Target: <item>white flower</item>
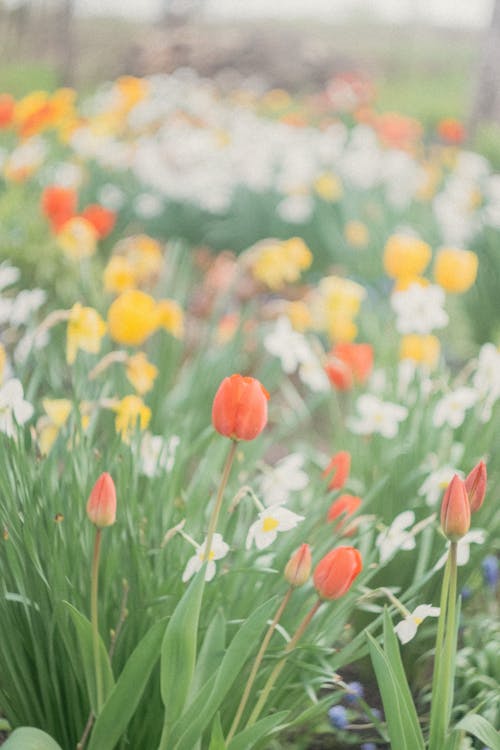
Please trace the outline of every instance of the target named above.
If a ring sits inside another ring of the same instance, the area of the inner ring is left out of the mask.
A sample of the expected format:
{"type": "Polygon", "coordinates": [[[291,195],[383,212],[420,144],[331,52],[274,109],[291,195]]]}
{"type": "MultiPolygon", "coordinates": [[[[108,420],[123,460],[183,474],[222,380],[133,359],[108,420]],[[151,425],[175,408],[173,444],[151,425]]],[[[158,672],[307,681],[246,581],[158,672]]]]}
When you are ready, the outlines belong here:
{"type": "Polygon", "coordinates": [[[279,505],[287,502],[290,492],[303,490],[307,485],[309,481],[308,475],[302,469],[304,461],[304,457],[298,453],[293,453],[281,459],[274,467],[267,467],[260,483],[261,491],[264,501],[268,505],[279,505]]]}
{"type": "MultiPolygon", "coordinates": [[[[205,575],[205,581],[208,582],[214,578],[216,571],[215,560],[219,560],[226,556],[229,550],[229,545],[223,539],[221,534],[214,533],[211,548],[208,558],[205,575]]],[[[197,545],[197,549],[196,554],[191,557],[188,561],[182,576],[182,581],[186,582],[201,569],[205,561],[205,553],[206,541],[201,545],[197,545]]]]}
{"type": "Polygon", "coordinates": [[[357,399],[356,405],[359,413],[359,418],[352,418],[348,420],[348,426],[350,430],[356,434],[367,434],[378,433],[387,438],[392,438],[396,436],[399,428],[399,422],[405,420],[408,414],[408,410],[403,406],[389,402],[385,402],[371,394],[364,394],[357,399]]]}
{"type": "Polygon", "coordinates": [[[400,621],[394,628],[394,631],[403,645],[413,639],[417,631],[418,626],[422,623],[425,618],[430,616],[434,617],[438,617],[440,613],[440,608],[424,604],[425,605],[420,605],[411,613],[406,616],[404,620],[400,621]]]}
{"type": "Polygon", "coordinates": [[[484,399],[479,416],[482,422],[487,422],[491,417],[491,412],[493,405],[500,396],[500,350],[491,343],[486,343],[481,348],[479,355],[477,366],[473,379],[473,384],[480,398],[484,399]]]}
{"type": "Polygon", "coordinates": [[[302,363],[299,368],[299,376],[303,383],[309,387],[314,392],[329,392],[331,387],[327,376],[318,358],[311,352],[309,360],[302,363]]]}
{"type": "Polygon", "coordinates": [[[444,396],[436,405],[433,417],[433,426],[440,427],[446,424],[453,428],[458,428],[464,421],[466,410],[472,407],[477,402],[477,394],[474,389],[466,387],[461,387],[444,396]]]}
{"type": "Polygon", "coordinates": [[[314,205],[312,198],[307,195],[291,195],[284,198],[277,206],[277,213],[283,221],[290,223],[299,224],[307,222],[311,216],[313,211],[314,205]]]}
{"type": "Polygon", "coordinates": [[[116,211],[122,207],[125,201],[125,196],[122,190],[117,186],[111,183],[106,183],[101,188],[98,194],[98,198],[100,203],[107,208],[116,211]]]}
{"type": "Polygon", "coordinates": [[[6,262],[5,262],[0,265],[0,290],[1,290],[17,282],[20,276],[20,270],[6,262]]]}
{"type": "Polygon", "coordinates": [[[9,322],[12,310],[13,303],[13,299],[9,297],[0,297],[0,325],[5,324],[9,322]]]}
{"type": "Polygon", "coordinates": [[[261,550],[266,548],[274,542],[277,536],[278,532],[291,530],[296,527],[298,523],[305,518],[279,505],[275,504],[267,508],[260,513],[257,521],[250,526],[246,541],[246,548],[249,549],[254,541],[257,549],[261,550]]]}
{"type": "Polygon", "coordinates": [[[38,333],[30,331],[23,336],[19,341],[14,352],[14,359],[17,364],[23,364],[27,359],[30,354],[34,351],[45,347],[49,340],[49,335],[47,330],[38,333]]]}
{"type": "Polygon", "coordinates": [[[447,465],[432,472],[427,478],[418,490],[418,494],[425,497],[426,504],[430,506],[436,505],[442,495],[443,491],[447,488],[452,479],[455,474],[463,478],[463,472],[457,470],[451,466],[447,465]]]}
{"type": "Polygon", "coordinates": [[[390,527],[379,534],[376,541],[376,545],[379,549],[380,555],[380,562],[385,563],[388,559],[392,557],[393,553],[399,549],[408,550],[414,549],[416,544],[414,535],[406,529],[414,523],[415,519],[415,514],[411,511],[404,511],[395,518],[390,527]]]}
{"type": "Polygon", "coordinates": [[[153,218],[160,215],[163,209],[163,204],[160,198],[154,194],[144,193],[137,196],[133,205],[135,213],[143,218],[153,218]]]}
{"type": "MultiPolygon", "coordinates": [[[[470,556],[470,544],[472,543],[483,544],[486,538],[486,534],[484,530],[480,529],[476,529],[468,532],[457,542],[457,566],[465,566],[469,562],[470,556]]],[[[449,553],[447,551],[438,561],[433,569],[436,570],[442,568],[445,564],[449,553]]],[[[447,549],[450,545],[450,542],[447,543],[447,549]]]]}
{"type": "Polygon", "coordinates": [[[171,471],[173,467],[175,459],[175,453],[181,439],[175,435],[166,440],[161,436],[157,435],[153,435],[149,432],[145,432],[141,440],[140,449],[141,473],[151,478],[160,474],[163,469],[167,473],[171,471]]]}
{"type": "Polygon", "coordinates": [[[448,316],[443,307],[445,298],[445,294],[442,288],[436,285],[422,286],[418,284],[412,284],[405,290],[395,292],[391,298],[391,304],[397,316],[396,327],[398,331],[403,334],[410,333],[429,334],[435,329],[442,328],[448,324],[448,316]]]}
{"type": "Polygon", "coordinates": [[[304,336],[293,329],[290,320],[286,317],[282,316],[277,321],[273,331],[267,334],[264,339],[264,345],[268,352],[280,358],[282,367],[285,373],[289,374],[295,371],[299,365],[310,358],[310,348],[304,336]]]}
{"type": "Polygon", "coordinates": [[[28,421],[32,415],[34,410],[32,405],[23,399],[23,388],[21,382],[16,379],[9,379],[0,389],[0,430],[12,438],[15,434],[15,423],[21,425],[28,421]]]}
{"type": "Polygon", "coordinates": [[[17,295],[13,301],[10,314],[10,321],[11,325],[16,326],[26,324],[33,313],[37,311],[46,300],[46,292],[41,289],[35,289],[31,290],[23,290],[17,295]]]}

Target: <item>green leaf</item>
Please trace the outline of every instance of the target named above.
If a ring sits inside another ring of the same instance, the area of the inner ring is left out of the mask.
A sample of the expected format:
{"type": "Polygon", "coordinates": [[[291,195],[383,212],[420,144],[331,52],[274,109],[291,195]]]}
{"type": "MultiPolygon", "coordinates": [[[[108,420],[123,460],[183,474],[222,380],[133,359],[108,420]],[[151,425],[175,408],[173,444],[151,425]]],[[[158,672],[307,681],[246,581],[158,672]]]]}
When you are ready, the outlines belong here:
{"type": "MultiPolygon", "coordinates": [[[[85,680],[90,703],[94,715],[98,715],[97,706],[97,696],[96,681],[93,650],[93,639],[91,622],[72,605],[68,602],[64,601],[63,606],[69,614],[75,627],[78,641],[85,680]]],[[[106,701],[115,684],[112,670],[108,654],[104,644],[101,638],[99,638],[100,661],[101,665],[104,701],[106,701]]]]}
{"type": "Polygon", "coordinates": [[[199,617],[205,582],[205,566],[203,566],[190,584],[177,606],[168,624],[163,640],[161,651],[161,695],[165,710],[165,720],[164,735],[168,736],[169,728],[177,717],[182,714],[192,681],[195,668],[199,617]]]}
{"type": "Polygon", "coordinates": [[[229,745],[228,750],[250,750],[255,744],[278,730],[289,712],[283,711],[267,717],[258,721],[251,727],[243,731],[235,736],[229,745]]]}
{"type": "Polygon", "coordinates": [[[196,666],[190,690],[190,697],[197,696],[199,692],[209,678],[215,674],[223,656],[225,648],[225,632],[226,622],[222,613],[219,609],[211,622],[207,630],[196,662],[196,666]]]}
{"type": "Polygon", "coordinates": [[[15,730],[9,737],[2,747],[8,750],[61,750],[61,746],[54,741],[49,735],[39,729],[27,727],[23,727],[15,730]]]}
{"type": "Polygon", "coordinates": [[[464,731],[472,735],[488,746],[492,750],[500,750],[500,734],[486,719],[476,714],[468,714],[455,727],[456,730],[464,731]]]}
{"type": "Polygon", "coordinates": [[[210,741],[209,750],[226,750],[226,745],[220,719],[220,716],[219,712],[216,716],[212,725],[211,739],[210,741]]]}
{"type": "Polygon", "coordinates": [[[194,743],[202,733],[216,712],[237,678],[250,655],[259,643],[259,637],[276,604],[276,597],[273,597],[255,610],[239,629],[226,650],[217,672],[213,689],[206,703],[199,714],[191,720],[176,746],[176,750],[191,750],[194,743]]]}
{"type": "Polygon", "coordinates": [[[105,703],[93,729],[88,750],[113,750],[126,728],[137,707],[152,671],[158,659],[165,630],[165,621],[163,620],[153,625],[135,649],[127,661],[114,687],[105,703]]]}

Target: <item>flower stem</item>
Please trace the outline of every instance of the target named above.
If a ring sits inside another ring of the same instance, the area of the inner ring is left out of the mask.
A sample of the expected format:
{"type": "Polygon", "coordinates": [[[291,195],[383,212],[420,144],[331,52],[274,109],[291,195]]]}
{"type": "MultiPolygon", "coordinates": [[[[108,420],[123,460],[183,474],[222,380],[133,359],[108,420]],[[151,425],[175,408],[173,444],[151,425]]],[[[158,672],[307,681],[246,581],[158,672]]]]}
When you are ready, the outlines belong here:
{"type": "Polygon", "coordinates": [[[224,467],[214,507],[210,519],[205,547],[205,561],[209,560],[210,553],[214,534],[217,526],[218,519],[222,505],[224,493],[227,483],[238,444],[236,440],[232,440],[231,444],[224,467]]]}
{"type": "Polygon", "coordinates": [[[279,660],[271,673],[251,714],[245,728],[251,727],[257,720],[266,702],[270,692],[286,663],[289,652],[293,650],[304,633],[310,622],[322,603],[322,599],[318,599],[302,621],[297,630],[285,649],[285,655],[279,660]]]}
{"type": "Polygon", "coordinates": [[[450,580],[448,606],[448,613],[444,649],[443,689],[445,698],[444,704],[445,734],[448,730],[451,714],[453,699],[453,687],[455,666],[456,650],[457,626],[457,611],[456,607],[457,601],[457,542],[451,542],[449,554],[450,564],[450,580]]]}
{"type": "Polygon", "coordinates": [[[451,555],[451,546],[450,548],[443,576],[440,603],[440,613],[437,632],[435,649],[434,664],[432,687],[432,697],[430,723],[429,750],[439,750],[442,746],[444,742],[444,732],[442,694],[443,683],[442,682],[442,672],[444,664],[444,642],[446,629],[448,625],[448,610],[450,587],[451,555]]]}
{"type": "Polygon", "coordinates": [[[248,700],[250,693],[261,663],[275,629],[288,603],[293,592],[293,587],[289,587],[282,601],[279,606],[271,623],[265,635],[258,653],[253,664],[246,686],[231,727],[226,739],[226,744],[229,744],[237,729],[248,700]]]}
{"type": "Polygon", "coordinates": [[[102,674],[100,661],[99,642],[98,615],[98,584],[99,564],[102,530],[97,527],[96,532],[92,562],[91,581],[91,618],[93,642],[94,659],[94,663],[96,678],[97,704],[97,715],[102,708],[103,698],[103,693],[102,674]]]}

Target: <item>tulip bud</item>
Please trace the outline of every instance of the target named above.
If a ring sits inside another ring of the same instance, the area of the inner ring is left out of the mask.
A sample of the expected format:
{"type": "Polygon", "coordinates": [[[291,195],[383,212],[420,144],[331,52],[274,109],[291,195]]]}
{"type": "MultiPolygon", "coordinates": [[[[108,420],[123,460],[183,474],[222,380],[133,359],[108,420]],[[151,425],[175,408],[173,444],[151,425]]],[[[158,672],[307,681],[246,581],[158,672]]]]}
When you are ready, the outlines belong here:
{"type": "Polygon", "coordinates": [[[362,570],[362,559],[358,550],[352,547],[345,546],[343,547],[337,547],[325,555],[316,567],[313,576],[314,584],[321,598],[331,600],[339,598],[345,594],[350,588],[354,580],[362,570]]]}
{"type": "Polygon", "coordinates": [[[87,504],[87,513],[89,520],[99,528],[109,526],[114,524],[116,519],[116,492],[113,480],[109,473],[105,472],[99,478],[96,482],[90,494],[87,504]]]}
{"type": "Polygon", "coordinates": [[[334,455],[322,475],[324,479],[333,472],[333,475],[329,483],[328,488],[333,490],[342,488],[347,480],[349,475],[351,462],[351,457],[349,452],[344,450],[345,451],[340,451],[334,455]]]}
{"type": "Polygon", "coordinates": [[[458,475],[454,475],[444,495],[441,507],[441,523],[442,529],[446,537],[451,541],[455,542],[466,534],[470,527],[470,519],[471,511],[465,483],[458,475]]]}
{"type": "Polygon", "coordinates": [[[237,373],[223,380],[218,389],[213,402],[212,413],[212,421],[215,428],[220,434],[235,440],[251,440],[257,437],[263,430],[267,422],[267,401],[270,395],[257,379],[250,377],[244,377],[237,373]]]}
{"type": "Polygon", "coordinates": [[[487,480],[487,471],[484,461],[480,461],[472,470],[466,478],[465,481],[465,486],[469,500],[471,513],[473,513],[480,509],[482,505],[485,496],[487,480]]]}
{"type": "Polygon", "coordinates": [[[285,578],[292,587],[299,587],[305,584],[309,578],[312,564],[311,552],[308,544],[304,543],[290,558],[285,568],[284,573],[285,578]]]}
{"type": "MultiPolygon", "coordinates": [[[[362,502],[360,497],[348,494],[342,494],[331,505],[327,515],[327,521],[329,522],[333,521],[341,516],[345,516],[335,525],[335,531],[341,533],[348,524],[349,517],[356,513],[362,502]]],[[[355,525],[349,524],[349,528],[345,531],[345,535],[352,535],[356,529],[355,525]]]]}

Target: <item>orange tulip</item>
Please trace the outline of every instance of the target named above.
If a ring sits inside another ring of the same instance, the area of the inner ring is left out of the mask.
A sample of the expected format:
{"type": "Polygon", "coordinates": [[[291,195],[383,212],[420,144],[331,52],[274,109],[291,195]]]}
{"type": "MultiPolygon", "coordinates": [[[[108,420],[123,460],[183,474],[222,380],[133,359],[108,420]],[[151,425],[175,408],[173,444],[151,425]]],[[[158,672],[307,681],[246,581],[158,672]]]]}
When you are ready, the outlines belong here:
{"type": "Polygon", "coordinates": [[[442,140],[449,144],[456,145],[460,144],[466,139],[466,133],[464,125],[460,121],[453,118],[447,118],[439,121],[437,128],[437,132],[442,140]]]}
{"type": "Polygon", "coordinates": [[[291,586],[296,587],[304,585],[309,578],[312,564],[312,560],[310,546],[304,543],[290,558],[285,568],[284,574],[285,578],[291,586]]]}
{"type": "Polygon", "coordinates": [[[77,204],[77,194],[72,188],[68,188],[56,186],[49,186],[44,189],[41,199],[41,207],[43,212],[50,222],[55,233],[71,218],[75,215],[77,204]]]}
{"type": "Polygon", "coordinates": [[[263,430],[267,422],[267,401],[270,395],[257,379],[250,377],[244,377],[237,373],[223,380],[218,389],[213,402],[212,413],[212,421],[215,428],[220,434],[235,440],[251,440],[257,437],[263,430]]]}
{"type": "Polygon", "coordinates": [[[15,101],[13,97],[9,94],[0,94],[0,128],[5,128],[9,126],[12,122],[14,117],[15,105],[15,101]]]}
{"type": "Polygon", "coordinates": [[[358,550],[352,547],[346,546],[342,546],[334,549],[325,555],[316,567],[313,576],[314,585],[318,593],[321,598],[333,600],[342,597],[350,588],[354,580],[362,570],[362,559],[358,550]]]}
{"type": "Polygon", "coordinates": [[[342,488],[347,480],[350,472],[351,458],[349,451],[338,451],[332,458],[322,474],[322,478],[326,478],[333,473],[327,488],[333,490],[342,488]]]}
{"type": "Polygon", "coordinates": [[[100,529],[114,524],[116,519],[116,492],[113,480],[109,473],[105,472],[99,478],[96,482],[92,490],[87,503],[87,514],[90,521],[100,529]]]}
{"type": "Polygon", "coordinates": [[[329,355],[325,370],[332,384],[339,390],[347,390],[352,387],[354,383],[362,384],[367,380],[373,368],[373,349],[370,344],[362,343],[358,344],[349,342],[342,342],[337,344],[333,348],[329,355]]]}
{"type": "Polygon", "coordinates": [[[467,533],[470,527],[471,514],[471,510],[465,482],[457,475],[455,475],[446,489],[441,506],[441,523],[442,529],[446,537],[452,541],[457,541],[467,533]]]}
{"type": "Polygon", "coordinates": [[[472,470],[466,478],[465,481],[465,485],[470,505],[471,513],[473,513],[480,509],[484,500],[486,490],[487,478],[487,471],[484,461],[480,461],[472,470]]]}
{"type": "Polygon", "coordinates": [[[111,233],[115,225],[116,219],[116,213],[98,204],[91,204],[82,211],[81,216],[93,225],[97,232],[99,238],[103,239],[111,233]]]}
{"type": "Polygon", "coordinates": [[[327,515],[327,521],[330,522],[342,516],[345,516],[335,525],[335,532],[342,532],[345,527],[348,526],[347,530],[343,534],[347,536],[353,534],[355,530],[355,526],[349,523],[348,519],[358,510],[362,502],[360,497],[348,494],[343,494],[336,500],[331,505],[327,515]]]}

